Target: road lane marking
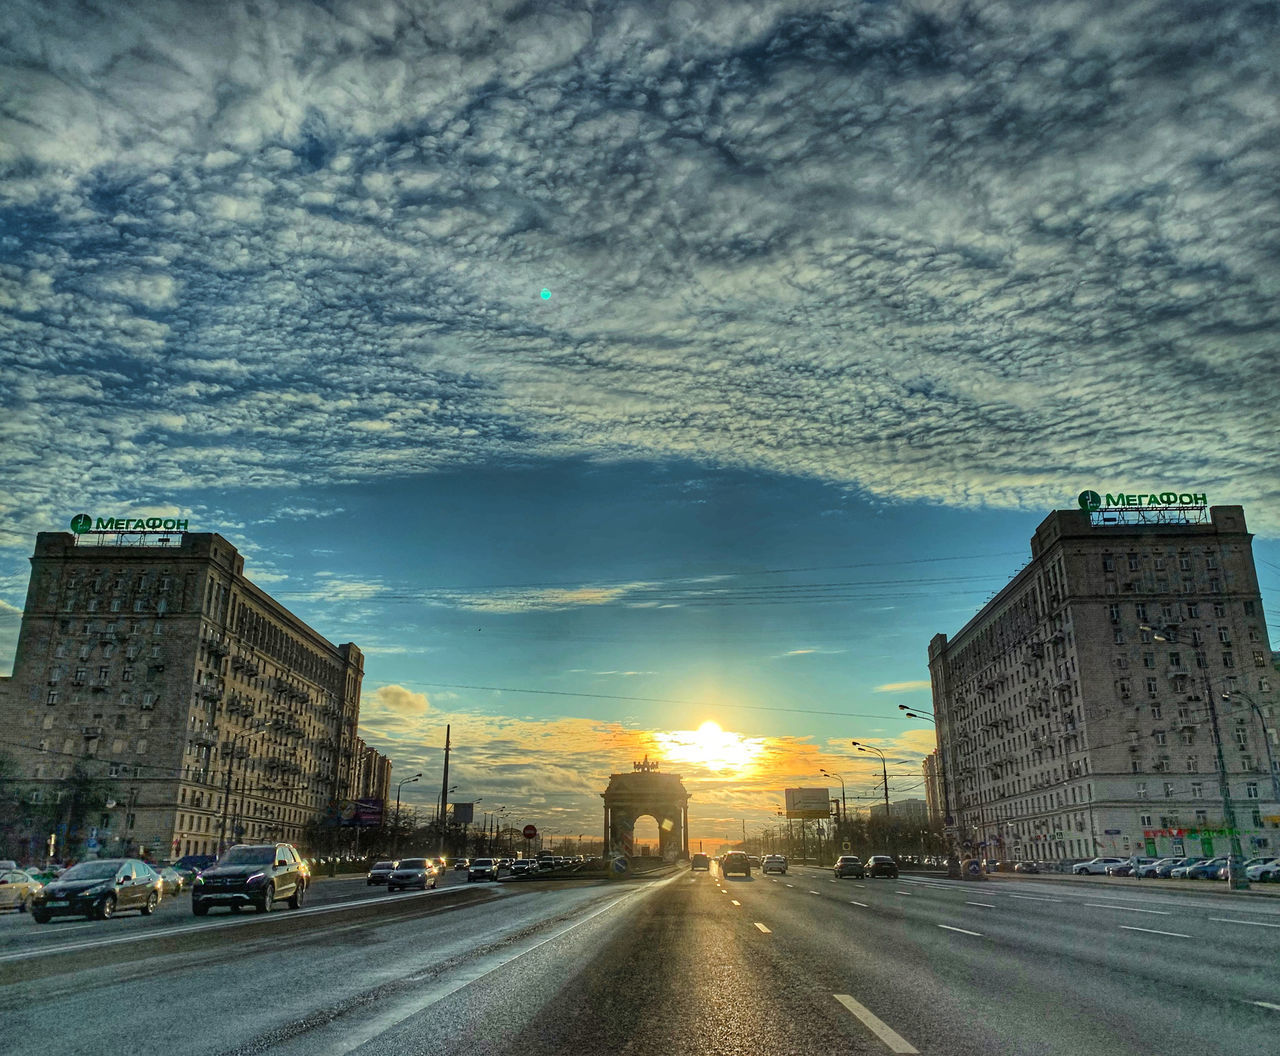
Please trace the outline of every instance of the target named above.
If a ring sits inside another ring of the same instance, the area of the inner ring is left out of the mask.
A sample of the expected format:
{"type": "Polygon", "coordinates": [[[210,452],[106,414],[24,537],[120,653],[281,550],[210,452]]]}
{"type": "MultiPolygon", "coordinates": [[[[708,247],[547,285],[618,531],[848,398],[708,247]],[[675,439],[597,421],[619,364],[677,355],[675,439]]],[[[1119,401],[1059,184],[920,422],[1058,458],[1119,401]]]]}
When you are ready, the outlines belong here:
{"type": "Polygon", "coordinates": [[[762,933],[766,934],[770,934],[771,930],[762,923],[758,922],[754,922],[754,926],[762,933]]]}
{"type": "Polygon", "coordinates": [[[815,890],[811,890],[807,893],[813,894],[818,896],[819,892],[815,890]]]}
{"type": "Polygon", "coordinates": [[[911,892],[896,890],[895,893],[899,895],[910,896],[911,892]]]}
{"type": "Polygon", "coordinates": [[[957,932],[977,937],[983,937],[981,933],[979,933],[961,928],[938,924],[937,927],[950,931],[957,932]]]}
{"type": "Polygon", "coordinates": [[[1171,915],[1171,911],[1158,911],[1110,904],[1084,903],[1082,905],[1095,908],[1104,908],[1158,915],[1171,915]]]}
{"type": "Polygon", "coordinates": [[[794,884],[787,884],[786,886],[789,888],[794,888],[794,884]]]}
{"type": "Polygon", "coordinates": [[[1061,899],[1050,898],[1035,896],[1015,895],[1017,894],[1009,896],[1016,899],[1061,903],[1061,899]]]}
{"type": "Polygon", "coordinates": [[[915,1054],[919,1051],[851,996],[846,994],[833,994],[834,998],[857,1018],[881,1040],[892,1052],[902,1054],[915,1054]]]}
{"type": "Polygon", "coordinates": [[[739,901],[735,900],[731,900],[731,904],[735,906],[740,906],[741,904],[739,901]]]}
{"type": "Polygon", "coordinates": [[[1226,922],[1273,928],[1280,928],[1280,924],[1251,921],[1247,921],[1229,918],[1209,918],[1211,921],[1226,922]]]}
{"type": "Polygon", "coordinates": [[[1166,936],[1172,937],[1191,938],[1186,934],[1168,932],[1130,926],[1120,926],[1121,930],[1128,930],[1166,936]]]}
{"type": "Polygon", "coordinates": [[[986,908],[998,908],[993,904],[989,904],[973,902],[966,902],[965,904],[976,906],[980,906],[986,908]]]}
{"type": "Polygon", "coordinates": [[[850,900],[850,904],[851,904],[865,908],[871,908],[866,904],[850,900]]]}
{"type": "Polygon", "coordinates": [[[1262,1001],[1251,1002],[1258,1006],[1277,1011],[1280,1011],[1280,1005],[1262,1001]]]}

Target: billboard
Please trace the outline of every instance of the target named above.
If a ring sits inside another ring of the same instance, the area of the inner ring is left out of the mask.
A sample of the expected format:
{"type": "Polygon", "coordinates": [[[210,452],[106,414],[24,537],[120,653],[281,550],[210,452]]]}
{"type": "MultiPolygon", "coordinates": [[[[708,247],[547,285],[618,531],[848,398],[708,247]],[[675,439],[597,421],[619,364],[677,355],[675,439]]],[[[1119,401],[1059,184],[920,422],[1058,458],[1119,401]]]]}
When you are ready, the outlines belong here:
{"type": "Polygon", "coordinates": [[[827,819],[831,812],[831,798],[828,788],[795,788],[784,790],[786,815],[790,819],[827,819]]]}
{"type": "Polygon", "coordinates": [[[381,826],[383,822],[383,801],[375,798],[344,800],[340,807],[339,824],[344,827],[372,828],[381,826]]]}
{"type": "Polygon", "coordinates": [[[470,802],[456,803],[452,804],[453,816],[453,821],[455,824],[468,825],[472,823],[474,819],[474,803],[470,802]]]}

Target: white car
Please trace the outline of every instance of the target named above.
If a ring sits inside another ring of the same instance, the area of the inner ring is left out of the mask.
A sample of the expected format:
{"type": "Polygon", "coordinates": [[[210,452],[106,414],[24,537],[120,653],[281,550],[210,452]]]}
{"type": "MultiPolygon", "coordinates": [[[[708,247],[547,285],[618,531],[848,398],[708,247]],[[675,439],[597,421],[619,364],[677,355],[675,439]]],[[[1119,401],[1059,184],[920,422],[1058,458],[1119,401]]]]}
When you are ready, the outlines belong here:
{"type": "Polygon", "coordinates": [[[1245,874],[1250,881],[1261,882],[1280,882],[1280,858],[1273,858],[1268,860],[1264,860],[1256,864],[1250,864],[1246,863],[1245,874]]]}
{"type": "Polygon", "coordinates": [[[765,855],[762,860],[761,871],[762,875],[772,872],[776,872],[786,876],[787,870],[787,860],[784,856],[776,854],[765,855]]]}
{"type": "Polygon", "coordinates": [[[1104,875],[1108,866],[1124,864],[1128,859],[1113,857],[1095,857],[1094,859],[1084,862],[1076,863],[1072,868],[1072,874],[1077,875],[1104,875]]]}

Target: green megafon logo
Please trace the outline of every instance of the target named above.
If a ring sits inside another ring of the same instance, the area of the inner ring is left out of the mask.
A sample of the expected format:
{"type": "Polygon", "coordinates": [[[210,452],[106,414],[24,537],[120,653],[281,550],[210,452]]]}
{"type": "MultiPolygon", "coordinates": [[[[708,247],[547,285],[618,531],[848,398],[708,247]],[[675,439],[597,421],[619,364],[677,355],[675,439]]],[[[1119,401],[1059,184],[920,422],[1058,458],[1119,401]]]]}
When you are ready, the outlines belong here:
{"type": "Polygon", "coordinates": [[[1083,510],[1092,512],[1102,508],[1102,497],[1096,492],[1091,490],[1081,491],[1078,497],[1078,501],[1079,507],[1083,510]]]}
{"type": "Polygon", "coordinates": [[[73,517],[70,522],[70,527],[74,533],[79,534],[92,530],[92,518],[88,515],[83,513],[73,517]]]}

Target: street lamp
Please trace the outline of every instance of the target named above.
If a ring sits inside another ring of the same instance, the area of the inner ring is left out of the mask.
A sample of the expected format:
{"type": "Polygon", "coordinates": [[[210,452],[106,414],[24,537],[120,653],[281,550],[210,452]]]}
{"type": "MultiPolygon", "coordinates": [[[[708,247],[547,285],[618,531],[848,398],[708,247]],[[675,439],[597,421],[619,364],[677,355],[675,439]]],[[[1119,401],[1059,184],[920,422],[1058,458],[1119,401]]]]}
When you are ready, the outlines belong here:
{"type": "Polygon", "coordinates": [[[855,741],[851,741],[851,745],[864,752],[873,752],[881,757],[882,763],[882,769],[884,789],[885,816],[887,822],[890,817],[889,794],[887,778],[887,769],[886,758],[884,754],[880,749],[855,741]]]}
{"type": "Polygon", "coordinates": [[[231,737],[228,755],[218,847],[219,857],[225,850],[225,840],[229,815],[233,766],[238,745],[245,736],[255,736],[264,732],[275,724],[275,720],[267,720],[266,722],[254,727],[242,730],[231,737]]]}
{"type": "Polygon", "coordinates": [[[841,801],[841,824],[844,825],[847,820],[847,802],[845,782],[842,776],[824,769],[820,768],[819,772],[829,777],[833,777],[840,781],[842,790],[841,801]]]}
{"type": "Polygon", "coordinates": [[[419,773],[407,778],[401,780],[397,785],[397,790],[395,819],[393,837],[393,859],[398,853],[401,794],[401,789],[404,783],[413,783],[419,780],[423,776],[420,771],[419,773]]]}
{"type": "MultiPolygon", "coordinates": [[[[1240,872],[1240,864],[1244,859],[1226,767],[1215,696],[1206,669],[1202,668],[1202,673],[1216,750],[1219,791],[1223,802],[1223,812],[1228,828],[1231,850],[1228,860],[1228,885],[1233,890],[1249,889],[1250,885],[1248,877],[1240,872]]],[[[1169,642],[1176,632],[1175,628],[1159,628],[1141,623],[1139,628],[1151,632],[1154,641],[1169,642]]]]}
{"type": "Polygon", "coordinates": [[[904,711],[907,717],[932,722],[936,725],[936,717],[931,713],[921,713],[919,710],[910,708],[909,706],[899,704],[898,709],[904,711]]]}
{"type": "Polygon", "coordinates": [[[1265,718],[1259,706],[1246,694],[1238,690],[1221,692],[1221,699],[1230,702],[1235,694],[1241,696],[1257,717],[1262,729],[1262,740],[1267,753],[1268,765],[1270,771],[1273,788],[1273,796],[1277,803],[1280,804],[1280,773],[1276,768],[1271,749],[1265,718]]]}

